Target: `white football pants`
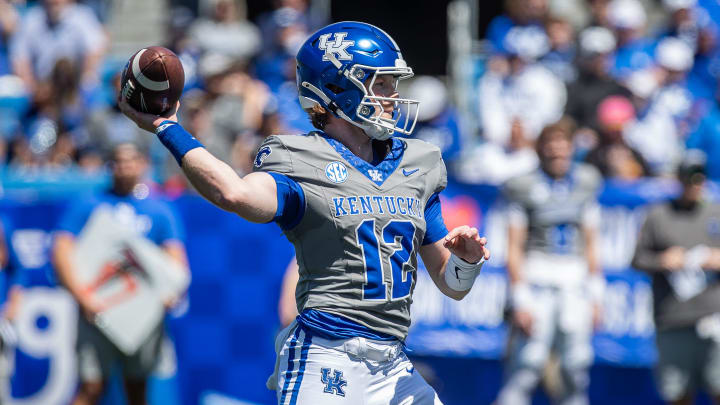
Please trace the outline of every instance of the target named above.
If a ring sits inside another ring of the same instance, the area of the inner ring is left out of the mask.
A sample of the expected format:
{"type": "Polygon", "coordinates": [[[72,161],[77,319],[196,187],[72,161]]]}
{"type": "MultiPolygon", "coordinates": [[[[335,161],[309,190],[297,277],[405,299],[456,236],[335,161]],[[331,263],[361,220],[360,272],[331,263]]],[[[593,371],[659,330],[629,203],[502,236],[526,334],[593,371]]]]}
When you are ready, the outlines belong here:
{"type": "Polygon", "coordinates": [[[322,405],[326,404],[403,405],[415,404],[428,405],[442,405],[435,392],[417,372],[403,351],[401,343],[372,340],[359,337],[339,340],[329,340],[307,334],[294,323],[280,333],[276,341],[277,358],[275,372],[268,380],[268,388],[276,390],[279,405],[322,405]]]}
{"type": "Polygon", "coordinates": [[[562,378],[565,391],[558,402],[563,405],[586,405],[588,401],[586,392],[589,381],[588,369],[592,362],[593,354],[591,343],[592,333],[592,307],[589,295],[581,288],[564,288],[532,285],[533,304],[531,310],[533,317],[532,332],[530,336],[526,336],[517,330],[509,347],[510,353],[508,378],[498,397],[497,404],[502,405],[529,405],[534,390],[540,381],[543,368],[553,350],[559,356],[562,378]]]}

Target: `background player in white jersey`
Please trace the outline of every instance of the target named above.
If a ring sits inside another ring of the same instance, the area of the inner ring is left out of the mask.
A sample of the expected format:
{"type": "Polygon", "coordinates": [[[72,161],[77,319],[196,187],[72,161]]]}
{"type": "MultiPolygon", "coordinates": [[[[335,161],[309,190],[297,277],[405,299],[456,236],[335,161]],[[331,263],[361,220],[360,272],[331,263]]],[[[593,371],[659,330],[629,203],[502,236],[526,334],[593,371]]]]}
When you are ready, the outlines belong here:
{"type": "Polygon", "coordinates": [[[572,149],[571,130],[564,122],[547,126],[537,139],[536,148],[540,161],[540,167],[531,173],[509,180],[504,190],[509,203],[508,255],[507,266],[511,289],[513,323],[516,332],[510,346],[510,358],[507,380],[499,395],[498,405],[530,405],[532,394],[538,383],[544,366],[552,350],[556,350],[560,361],[563,390],[558,402],[562,404],[587,404],[588,369],[592,361],[591,339],[593,327],[593,319],[597,318],[604,283],[595,250],[596,230],[599,219],[599,208],[596,202],[596,195],[600,181],[599,173],[589,166],[572,164],[572,149]]]}
{"type": "Polygon", "coordinates": [[[294,245],[299,267],[299,278],[296,294],[300,316],[277,338],[278,359],[275,373],[267,385],[276,390],[279,404],[426,404],[441,403],[432,389],[416,372],[401,349],[410,323],[411,298],[416,279],[417,253],[421,256],[434,282],[443,293],[457,300],[466,296],[489,253],[476,229],[465,225],[447,232],[442,220],[438,194],[446,185],[446,171],[438,149],[419,140],[392,138],[393,133],[411,133],[417,116],[418,102],[398,97],[397,83],[412,76],[394,40],[376,26],[355,22],[341,22],[327,26],[309,37],[297,54],[297,81],[301,104],[309,112],[316,131],[303,136],[270,136],[259,149],[255,162],[256,172],[241,178],[227,165],[214,157],[176,122],[174,114],[165,118],[139,113],[121,101],[122,111],[144,129],[154,131],[182,166],[186,175],[201,194],[220,207],[253,222],[277,222],[294,245]]]}

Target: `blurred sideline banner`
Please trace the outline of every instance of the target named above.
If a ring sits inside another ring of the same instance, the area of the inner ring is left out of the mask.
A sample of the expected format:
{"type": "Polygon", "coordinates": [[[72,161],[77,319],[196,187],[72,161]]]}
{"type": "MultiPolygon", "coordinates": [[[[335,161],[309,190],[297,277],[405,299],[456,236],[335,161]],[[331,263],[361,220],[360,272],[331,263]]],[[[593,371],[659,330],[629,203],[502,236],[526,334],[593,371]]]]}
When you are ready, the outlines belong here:
{"type": "MultiPolygon", "coordinates": [[[[282,277],[293,252],[277,226],[249,223],[218,209],[196,196],[184,196],[172,202],[186,226],[187,236],[186,244],[192,273],[188,302],[167,319],[168,329],[175,342],[178,367],[164,367],[152,381],[150,395],[153,404],[203,404],[216,393],[250,403],[274,404],[274,393],[263,388],[274,364],[273,341],[278,330],[277,305],[282,277]]],[[[451,183],[443,194],[443,212],[448,228],[462,224],[477,224],[488,238],[493,256],[470,295],[460,302],[451,301],[438,292],[424,271],[419,272],[412,311],[413,326],[407,343],[412,355],[438,359],[438,367],[452,358],[496,363],[504,354],[506,328],[502,317],[506,297],[505,254],[505,217],[498,189],[491,186],[471,186],[451,183]]],[[[66,404],[74,392],[76,383],[74,343],[77,317],[75,304],[65,291],[57,287],[49,256],[52,229],[64,207],[62,201],[16,202],[7,199],[0,202],[0,211],[12,218],[16,230],[9,238],[31,285],[18,322],[20,338],[12,387],[15,404],[66,404]]],[[[596,362],[611,370],[618,367],[633,367],[647,370],[655,361],[650,290],[647,277],[629,268],[637,233],[649,203],[664,200],[677,191],[675,184],[655,180],[631,184],[607,183],[600,197],[603,213],[600,250],[608,281],[604,324],[595,336],[596,362]]],[[[497,386],[483,385],[485,391],[475,399],[493,397],[497,386]]],[[[121,403],[116,385],[104,404],[121,403]]]]}

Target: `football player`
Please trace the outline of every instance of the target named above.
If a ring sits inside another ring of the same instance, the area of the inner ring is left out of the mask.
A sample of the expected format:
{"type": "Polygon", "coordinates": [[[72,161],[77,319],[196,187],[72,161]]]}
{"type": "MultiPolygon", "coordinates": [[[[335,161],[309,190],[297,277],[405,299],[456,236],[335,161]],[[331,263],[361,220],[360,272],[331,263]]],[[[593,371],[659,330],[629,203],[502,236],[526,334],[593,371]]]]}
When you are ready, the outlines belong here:
{"type": "Polygon", "coordinates": [[[560,393],[559,404],[587,404],[588,369],[592,360],[591,340],[593,328],[593,318],[597,322],[602,295],[605,285],[595,248],[599,214],[596,197],[601,181],[599,173],[589,165],[573,165],[571,130],[566,123],[562,122],[545,127],[535,143],[541,166],[530,173],[509,180],[504,189],[508,201],[509,218],[507,267],[511,288],[512,318],[516,333],[512,342],[508,378],[496,401],[500,405],[530,404],[532,394],[539,381],[544,365],[553,349],[558,351],[564,391],[560,393]]]}
{"type": "Polygon", "coordinates": [[[410,322],[410,304],[416,277],[418,252],[436,285],[445,295],[460,300],[467,294],[489,253],[476,228],[461,226],[448,232],[442,219],[438,194],[446,186],[446,170],[438,149],[420,140],[393,138],[394,134],[410,134],[417,116],[418,102],[398,97],[397,82],[413,76],[393,38],[377,27],[359,22],[341,22],[326,26],[309,37],[297,53],[297,85],[301,104],[318,130],[303,136],[271,136],[260,146],[254,163],[256,172],[241,178],[227,165],[214,157],[176,122],[176,115],[161,117],[136,112],[125,102],[120,103],[124,113],[144,129],[155,132],[177,160],[196,189],[211,202],[252,222],[277,222],[295,247],[299,269],[296,297],[300,316],[278,336],[276,369],[267,386],[277,391],[278,404],[381,404],[393,403],[440,404],[435,391],[423,380],[402,351],[410,322]]]}

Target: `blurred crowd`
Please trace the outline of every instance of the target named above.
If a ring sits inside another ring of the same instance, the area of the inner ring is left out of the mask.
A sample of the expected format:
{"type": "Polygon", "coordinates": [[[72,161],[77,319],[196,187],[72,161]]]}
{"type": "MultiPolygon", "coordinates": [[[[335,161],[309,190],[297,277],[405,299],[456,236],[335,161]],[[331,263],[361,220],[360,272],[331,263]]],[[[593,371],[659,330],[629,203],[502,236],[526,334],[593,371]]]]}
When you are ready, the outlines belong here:
{"type": "MultiPolygon", "coordinates": [[[[0,169],[18,176],[66,172],[82,175],[92,175],[106,170],[106,163],[113,146],[125,142],[135,143],[148,152],[152,160],[152,180],[169,188],[185,187],[177,168],[168,161],[167,154],[151,135],[143,133],[120,113],[116,101],[121,72],[131,53],[118,52],[113,45],[133,37],[131,30],[143,30],[141,23],[125,24],[118,34],[118,22],[129,7],[147,7],[150,13],[155,4],[141,1],[61,0],[0,0],[0,169]]],[[[307,36],[327,21],[312,14],[307,0],[278,0],[273,2],[273,10],[259,16],[255,22],[248,21],[245,0],[199,0],[189,7],[178,1],[157,2],[164,33],[153,39],[140,38],[136,47],[161,44],[175,51],[182,60],[186,75],[186,82],[179,116],[183,125],[217,156],[229,163],[240,173],[250,172],[252,157],[263,138],[271,133],[303,133],[313,129],[296,100],[294,54],[307,36]]]]}
{"type": "MultiPolygon", "coordinates": [[[[452,103],[446,79],[419,75],[403,91],[423,104],[414,135],[440,146],[453,176],[467,182],[499,184],[538,165],[533,142],[545,126],[560,122],[573,132],[577,160],[594,164],[605,177],[627,179],[671,175],[687,148],[698,149],[711,157],[720,147],[720,111],[716,97],[720,58],[718,42],[720,7],[715,0],[504,0],[504,12],[492,20],[485,34],[486,49],[479,61],[471,114],[461,115],[452,103]]],[[[104,0],[0,0],[0,167],[5,173],[26,174],[70,172],[88,176],[103,171],[112,145],[131,140],[147,150],[152,158],[152,180],[173,190],[187,187],[160,144],[121,116],[115,101],[121,70],[130,54],[112,50],[124,36],[109,28],[127,3],[104,0]]],[[[308,34],[328,22],[326,17],[313,12],[311,0],[273,0],[273,9],[249,21],[245,0],[201,0],[194,2],[167,1],[170,13],[164,13],[162,43],[180,55],[187,76],[180,114],[181,123],[214,153],[241,173],[251,170],[252,155],[264,136],[274,133],[304,133],[313,129],[296,99],[294,54],[308,34]]],[[[707,159],[709,179],[720,179],[720,160],[707,159]]]]}
{"type": "MultiPolygon", "coordinates": [[[[492,20],[486,33],[489,55],[477,87],[477,116],[483,142],[476,142],[465,150],[459,175],[472,182],[501,182],[538,164],[533,148],[534,140],[547,125],[560,121],[574,132],[575,160],[591,163],[607,178],[631,180],[641,177],[672,175],[687,149],[698,149],[708,157],[720,154],[720,112],[717,101],[717,80],[719,69],[718,27],[715,21],[720,21],[720,7],[717,2],[706,0],[593,0],[581,1],[505,0],[505,13],[492,20]]],[[[709,179],[720,179],[720,161],[708,159],[709,179]]]]}

